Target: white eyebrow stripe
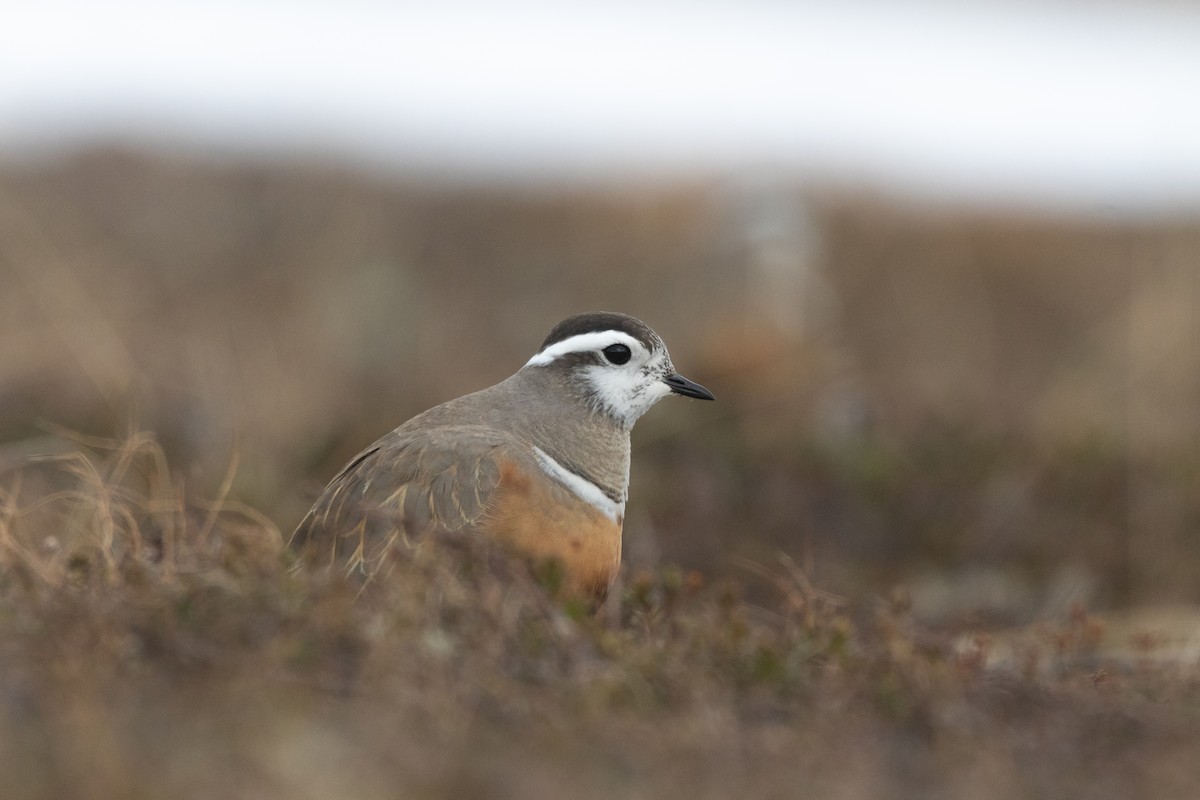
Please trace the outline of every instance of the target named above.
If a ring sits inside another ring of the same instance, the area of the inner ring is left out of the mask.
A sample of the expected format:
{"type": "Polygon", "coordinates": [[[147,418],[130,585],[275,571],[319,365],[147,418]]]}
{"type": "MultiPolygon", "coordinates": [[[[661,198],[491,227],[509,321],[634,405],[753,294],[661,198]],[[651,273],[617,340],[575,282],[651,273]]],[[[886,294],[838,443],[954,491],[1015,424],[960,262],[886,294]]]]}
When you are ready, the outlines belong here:
{"type": "Polygon", "coordinates": [[[564,467],[538,447],[534,445],[533,450],[540,466],[550,476],[561,483],[573,493],[611,519],[619,523],[624,517],[625,501],[617,502],[606,495],[598,486],[564,467]]]}
{"type": "Polygon", "coordinates": [[[617,330],[607,330],[575,335],[547,347],[532,357],[524,366],[544,366],[569,353],[599,350],[614,344],[624,344],[635,352],[639,349],[645,350],[645,346],[633,336],[617,330]]]}

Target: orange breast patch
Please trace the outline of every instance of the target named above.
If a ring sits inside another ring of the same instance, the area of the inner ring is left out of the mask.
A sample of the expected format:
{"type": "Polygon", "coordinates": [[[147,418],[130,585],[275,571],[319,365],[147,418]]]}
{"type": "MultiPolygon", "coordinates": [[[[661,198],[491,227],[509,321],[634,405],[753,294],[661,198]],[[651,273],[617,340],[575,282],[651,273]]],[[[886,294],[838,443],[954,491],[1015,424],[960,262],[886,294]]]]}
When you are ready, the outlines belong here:
{"type": "Polygon", "coordinates": [[[563,566],[568,592],[601,597],[608,591],[617,574],[621,557],[622,519],[614,521],[541,472],[532,476],[510,460],[500,464],[500,481],[489,507],[486,524],[480,526],[482,530],[534,559],[557,559],[563,566]]]}

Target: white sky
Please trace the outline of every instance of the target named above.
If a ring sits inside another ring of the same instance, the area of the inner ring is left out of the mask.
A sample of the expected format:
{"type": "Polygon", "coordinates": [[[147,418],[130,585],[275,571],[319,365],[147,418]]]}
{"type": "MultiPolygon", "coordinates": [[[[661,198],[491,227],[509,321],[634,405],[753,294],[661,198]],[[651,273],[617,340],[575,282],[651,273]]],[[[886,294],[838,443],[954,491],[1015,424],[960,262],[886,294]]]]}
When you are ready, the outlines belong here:
{"type": "Polygon", "coordinates": [[[583,177],[668,174],[691,170],[783,169],[956,199],[1141,210],[1200,210],[1200,9],[1097,2],[824,2],[748,0],[744,2],[438,2],[181,2],[44,0],[5,9],[0,37],[0,152],[17,153],[101,135],[268,153],[313,148],[371,162],[431,165],[501,177],[583,177]]]}

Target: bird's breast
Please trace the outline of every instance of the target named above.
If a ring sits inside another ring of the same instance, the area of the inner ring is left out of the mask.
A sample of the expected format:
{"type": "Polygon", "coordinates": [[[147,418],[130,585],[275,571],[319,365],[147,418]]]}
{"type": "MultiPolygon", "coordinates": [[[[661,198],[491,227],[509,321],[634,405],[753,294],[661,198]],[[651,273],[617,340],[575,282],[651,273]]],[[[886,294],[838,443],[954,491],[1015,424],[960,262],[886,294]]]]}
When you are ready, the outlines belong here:
{"type": "Polygon", "coordinates": [[[489,507],[485,529],[500,540],[534,560],[551,559],[558,561],[563,568],[567,590],[574,594],[603,597],[615,579],[620,565],[623,513],[611,516],[575,494],[572,490],[540,471],[531,474],[526,467],[507,460],[500,465],[500,480],[489,507]]]}

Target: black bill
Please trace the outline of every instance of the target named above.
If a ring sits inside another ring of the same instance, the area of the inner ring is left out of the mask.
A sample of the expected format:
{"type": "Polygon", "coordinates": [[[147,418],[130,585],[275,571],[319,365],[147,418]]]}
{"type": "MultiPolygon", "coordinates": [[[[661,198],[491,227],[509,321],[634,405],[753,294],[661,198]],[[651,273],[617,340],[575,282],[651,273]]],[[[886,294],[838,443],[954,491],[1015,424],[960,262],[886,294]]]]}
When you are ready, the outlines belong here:
{"type": "Polygon", "coordinates": [[[715,400],[715,396],[707,389],[701,385],[690,380],[677,373],[673,373],[662,380],[670,387],[672,393],[693,398],[707,400],[715,400]]]}

